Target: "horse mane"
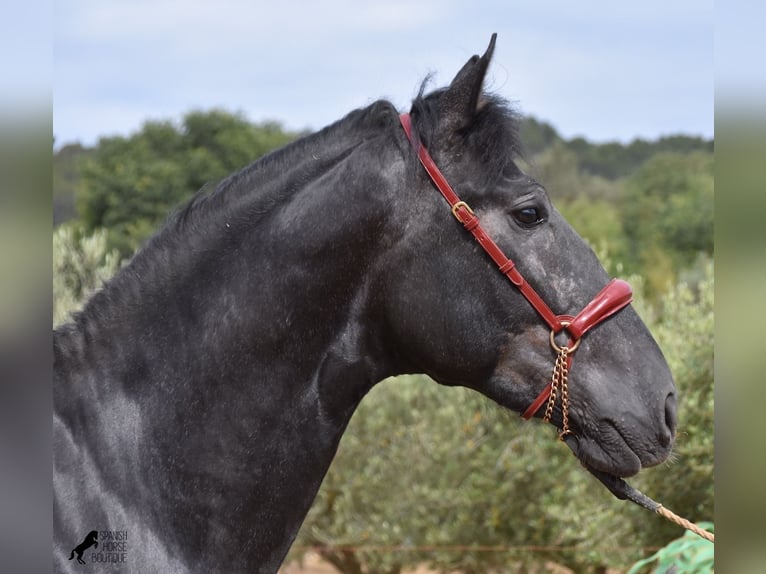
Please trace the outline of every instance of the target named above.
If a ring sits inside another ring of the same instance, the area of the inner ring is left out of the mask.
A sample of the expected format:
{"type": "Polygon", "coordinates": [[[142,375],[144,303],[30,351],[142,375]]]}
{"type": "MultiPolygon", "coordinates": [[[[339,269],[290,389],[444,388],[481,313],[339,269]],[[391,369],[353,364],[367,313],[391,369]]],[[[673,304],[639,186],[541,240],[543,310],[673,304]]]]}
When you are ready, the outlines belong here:
{"type": "MultiPolygon", "coordinates": [[[[345,134],[359,127],[399,128],[396,109],[389,101],[379,100],[366,107],[353,110],[344,117],[318,131],[300,138],[259,158],[247,166],[226,177],[217,184],[211,183],[205,185],[181,208],[170,215],[164,229],[182,230],[193,221],[206,219],[207,213],[221,208],[235,196],[237,188],[254,188],[295,166],[295,157],[307,157],[333,143],[344,139],[345,134]]],[[[497,95],[484,91],[481,96],[474,121],[463,144],[476,144],[474,148],[482,150],[480,161],[494,173],[503,173],[509,164],[526,157],[520,135],[521,116],[508,101],[497,95]]],[[[412,103],[411,113],[416,119],[419,136],[427,147],[432,140],[439,124],[438,102],[446,87],[425,93],[431,76],[423,80],[417,96],[412,103]]],[[[264,215],[286,194],[283,188],[278,195],[265,193],[248,209],[248,216],[264,215]]],[[[333,163],[317,165],[320,169],[333,167],[333,163]]]]}
{"type": "Polygon", "coordinates": [[[398,112],[390,102],[381,100],[350,112],[344,117],[316,132],[303,136],[284,146],[264,155],[218,182],[207,183],[183,205],[170,214],[156,232],[146,240],[125,266],[96,291],[80,310],[73,313],[69,321],[56,329],[63,333],[98,325],[107,320],[117,301],[135,300],[143,286],[153,282],[151,278],[164,275],[167,267],[182,268],[186,259],[194,257],[193,252],[207,249],[206,245],[224,224],[231,227],[252,226],[308,181],[331,169],[346,157],[361,141],[383,134],[394,134],[394,127],[398,127],[398,112]]]}
{"type": "Polygon", "coordinates": [[[303,136],[262,156],[243,168],[225,177],[217,183],[209,183],[202,187],[186,204],[169,216],[162,231],[172,234],[205,220],[210,213],[223,211],[237,219],[242,219],[243,213],[233,213],[243,206],[237,199],[243,197],[240,190],[248,190],[247,214],[249,223],[253,224],[253,219],[266,214],[296,186],[284,185],[278,190],[269,189],[270,183],[290,170],[296,171],[288,180],[305,180],[307,176],[315,176],[333,167],[338,161],[324,159],[328,149],[338,148],[349,140],[344,136],[364,127],[394,125],[397,113],[391,102],[379,100],[363,108],[355,109],[342,118],[318,131],[303,136]]]}

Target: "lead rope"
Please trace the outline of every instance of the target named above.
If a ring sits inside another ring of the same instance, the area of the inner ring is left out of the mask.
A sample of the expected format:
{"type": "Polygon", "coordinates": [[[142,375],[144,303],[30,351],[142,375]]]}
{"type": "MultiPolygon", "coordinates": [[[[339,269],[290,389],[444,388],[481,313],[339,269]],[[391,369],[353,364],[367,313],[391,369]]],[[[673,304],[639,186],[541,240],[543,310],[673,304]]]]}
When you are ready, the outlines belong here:
{"type": "Polygon", "coordinates": [[[714,543],[714,534],[697,526],[697,525],[667,509],[663,505],[658,503],[656,513],[664,517],[682,527],[713,543],[714,543]]]}
{"type": "Polygon", "coordinates": [[[712,532],[705,530],[688,520],[680,516],[663,506],[629,485],[624,481],[616,477],[611,477],[617,484],[611,485],[601,476],[592,471],[590,471],[598,477],[612,493],[619,498],[626,498],[638,505],[654,512],[676,524],[713,543],[714,543],[714,535],[712,532]]]}
{"type": "Polygon", "coordinates": [[[714,534],[697,526],[697,525],[678,515],[631,486],[621,478],[587,467],[585,468],[603,483],[606,488],[616,497],[622,500],[627,499],[636,504],[659,515],[709,541],[714,544],[714,534]]]}

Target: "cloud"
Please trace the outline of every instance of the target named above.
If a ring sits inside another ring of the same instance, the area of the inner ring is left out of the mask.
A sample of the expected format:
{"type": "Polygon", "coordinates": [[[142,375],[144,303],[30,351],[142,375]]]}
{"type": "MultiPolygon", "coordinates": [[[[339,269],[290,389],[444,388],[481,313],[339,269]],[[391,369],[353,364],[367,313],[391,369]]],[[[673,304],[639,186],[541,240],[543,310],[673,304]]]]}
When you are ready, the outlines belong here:
{"type": "Polygon", "coordinates": [[[522,110],[551,121],[566,134],[581,133],[601,139],[631,137],[673,131],[712,132],[712,64],[705,42],[712,44],[712,15],[688,2],[672,3],[658,16],[657,3],[627,5],[593,1],[576,4],[524,1],[509,3],[494,1],[468,3],[428,0],[419,3],[334,0],[326,2],[251,2],[242,0],[128,1],[60,0],[55,23],[54,130],[61,142],[73,138],[93,142],[99,133],[138,129],[137,116],[156,117],[166,113],[177,120],[188,109],[218,106],[245,112],[252,119],[279,119],[294,129],[322,127],[353,109],[385,96],[405,108],[426,74],[436,72],[434,86],[445,85],[470,55],[484,50],[491,32],[499,32],[499,40],[488,86],[511,100],[521,101],[522,110]],[[689,110],[697,110],[706,117],[692,116],[689,110]]]}

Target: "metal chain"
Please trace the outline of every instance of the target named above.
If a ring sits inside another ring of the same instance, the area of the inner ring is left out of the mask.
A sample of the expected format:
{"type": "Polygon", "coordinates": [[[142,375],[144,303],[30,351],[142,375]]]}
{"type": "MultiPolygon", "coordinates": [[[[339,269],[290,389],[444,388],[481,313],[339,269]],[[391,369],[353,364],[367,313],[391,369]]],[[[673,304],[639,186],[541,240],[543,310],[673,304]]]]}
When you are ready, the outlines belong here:
{"type": "Polygon", "coordinates": [[[565,436],[571,433],[568,422],[569,421],[568,412],[569,408],[568,391],[568,348],[564,347],[558,358],[560,362],[560,369],[561,373],[560,378],[562,406],[562,428],[559,432],[559,438],[563,441],[565,436]]]}
{"type": "Polygon", "coordinates": [[[544,423],[550,422],[553,412],[554,406],[556,401],[560,378],[559,364],[559,360],[557,356],[551,380],[551,390],[548,399],[545,412],[543,418],[544,423]]]}
{"type": "Polygon", "coordinates": [[[551,390],[546,407],[545,413],[543,417],[543,422],[550,422],[553,412],[559,391],[560,391],[562,399],[562,427],[559,432],[559,437],[562,441],[565,436],[571,433],[568,423],[569,418],[568,413],[569,404],[568,397],[568,354],[571,350],[567,347],[560,347],[558,353],[551,379],[551,390]]]}

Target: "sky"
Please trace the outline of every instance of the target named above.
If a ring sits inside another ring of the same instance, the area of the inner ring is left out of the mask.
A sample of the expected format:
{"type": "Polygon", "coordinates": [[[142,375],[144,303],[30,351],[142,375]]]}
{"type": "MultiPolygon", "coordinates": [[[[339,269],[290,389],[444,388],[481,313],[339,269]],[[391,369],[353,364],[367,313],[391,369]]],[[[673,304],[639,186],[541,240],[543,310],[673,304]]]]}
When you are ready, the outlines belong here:
{"type": "Polygon", "coordinates": [[[497,48],[484,86],[514,103],[521,112],[549,122],[565,137],[582,136],[593,141],[623,141],[681,133],[712,138],[714,129],[714,11],[712,1],[687,0],[634,2],[526,0],[468,1],[438,0],[357,0],[293,1],[227,0],[57,0],[53,21],[53,130],[57,147],[77,141],[92,146],[102,136],[135,133],[146,120],[178,120],[189,110],[219,108],[243,113],[251,121],[277,120],[289,129],[319,129],[353,110],[384,97],[405,111],[427,74],[432,74],[432,87],[445,86],[470,56],[484,52],[493,31],[498,33],[497,48]]]}

